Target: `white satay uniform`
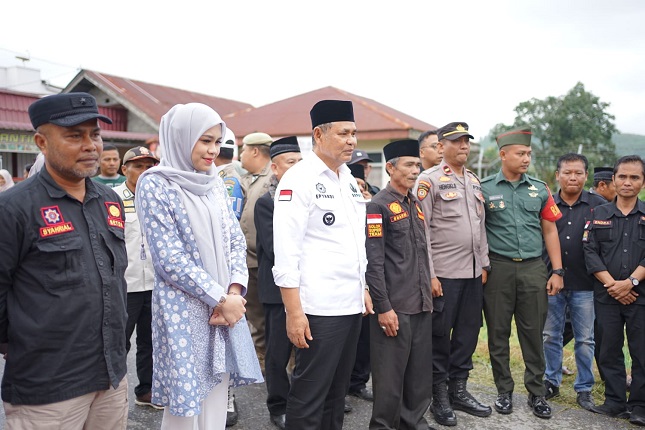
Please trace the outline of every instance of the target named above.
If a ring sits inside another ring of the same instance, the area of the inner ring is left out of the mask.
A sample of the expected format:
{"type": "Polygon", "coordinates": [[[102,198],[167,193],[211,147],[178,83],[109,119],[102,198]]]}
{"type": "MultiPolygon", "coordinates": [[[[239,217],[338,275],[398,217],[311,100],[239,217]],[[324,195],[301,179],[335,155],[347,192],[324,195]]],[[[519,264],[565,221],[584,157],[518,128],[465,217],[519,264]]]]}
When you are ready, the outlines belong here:
{"type": "Polygon", "coordinates": [[[146,242],[142,234],[140,225],[135,207],[134,193],[129,190],[124,182],[113,189],[123,201],[124,212],[126,221],[124,230],[126,247],[128,259],[128,263],[125,273],[125,278],[127,285],[127,292],[130,293],[149,291],[153,290],[154,280],[154,271],[151,256],[146,242]]]}
{"type": "Polygon", "coordinates": [[[313,151],[305,159],[288,170],[281,179],[275,195],[274,226],[274,243],[275,265],[272,272],[277,286],[287,288],[300,288],[300,298],[304,314],[323,316],[337,316],[357,314],[364,311],[365,272],[367,264],[365,245],[365,232],[366,204],[358,186],[348,167],[344,164],[339,167],[339,176],[327,167],[313,151]]]}

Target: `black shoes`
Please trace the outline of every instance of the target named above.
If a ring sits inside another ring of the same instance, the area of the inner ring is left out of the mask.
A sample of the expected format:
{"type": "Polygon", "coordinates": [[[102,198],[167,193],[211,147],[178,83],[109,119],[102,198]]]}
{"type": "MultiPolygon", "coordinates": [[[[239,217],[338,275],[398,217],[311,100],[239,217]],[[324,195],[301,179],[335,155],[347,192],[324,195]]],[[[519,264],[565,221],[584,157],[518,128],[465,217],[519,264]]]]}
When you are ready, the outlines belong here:
{"type": "Polygon", "coordinates": [[[270,414],[270,419],[271,423],[275,425],[278,429],[284,430],[286,427],[286,416],[285,414],[277,415],[270,414]]]}
{"type": "Polygon", "coordinates": [[[453,409],[465,412],[471,415],[479,417],[489,417],[492,413],[492,408],[479,402],[467,390],[467,379],[455,379],[449,381],[449,398],[453,409]]]}
{"type": "Polygon", "coordinates": [[[544,385],[546,393],[545,398],[547,400],[560,395],[559,388],[560,387],[556,386],[549,381],[548,380],[544,380],[544,385]]]}
{"type": "Polygon", "coordinates": [[[357,391],[350,391],[349,394],[364,400],[372,402],[374,399],[372,390],[366,387],[363,388],[357,391]]]}
{"type": "Polygon", "coordinates": [[[606,404],[595,406],[591,408],[591,411],[599,414],[606,415],[610,417],[625,419],[630,418],[630,414],[626,408],[620,408],[611,406],[606,404]]]}
{"type": "Polygon", "coordinates": [[[450,404],[446,383],[441,383],[433,385],[433,400],[430,409],[433,414],[434,419],[438,424],[446,426],[455,426],[457,423],[457,418],[450,404]]]}
{"type": "Polygon", "coordinates": [[[532,394],[528,394],[528,404],[532,409],[534,415],[540,418],[549,419],[552,415],[551,409],[544,396],[536,396],[532,394]]]}
{"type": "Polygon", "coordinates": [[[504,393],[499,393],[495,402],[494,403],[494,407],[497,412],[501,414],[508,414],[512,413],[513,409],[512,392],[506,392],[504,393]]]}
{"type": "Polygon", "coordinates": [[[349,403],[347,398],[345,398],[344,403],[344,413],[346,414],[352,412],[353,408],[349,403]]]}
{"type": "Polygon", "coordinates": [[[632,412],[629,419],[629,422],[635,425],[641,426],[645,426],[645,416],[632,412]]]}
{"type": "Polygon", "coordinates": [[[595,404],[592,397],[590,392],[584,391],[586,392],[578,392],[577,394],[577,398],[576,400],[580,407],[581,407],[586,410],[591,411],[595,406],[595,404]]]}

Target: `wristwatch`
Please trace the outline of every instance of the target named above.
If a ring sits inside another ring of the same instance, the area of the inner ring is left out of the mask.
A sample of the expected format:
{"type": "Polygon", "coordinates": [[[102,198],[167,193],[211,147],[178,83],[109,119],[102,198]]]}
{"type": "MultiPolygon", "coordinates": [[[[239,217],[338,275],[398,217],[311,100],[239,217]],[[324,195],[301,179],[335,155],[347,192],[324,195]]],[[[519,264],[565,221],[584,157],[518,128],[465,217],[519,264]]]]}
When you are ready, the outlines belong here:
{"type": "Polygon", "coordinates": [[[639,280],[634,277],[630,276],[629,279],[631,282],[633,286],[638,286],[639,284],[639,280]]]}
{"type": "Polygon", "coordinates": [[[490,265],[486,266],[483,266],[482,269],[489,273],[492,271],[492,266],[490,265]]]}
{"type": "Polygon", "coordinates": [[[552,273],[560,276],[563,277],[565,273],[565,270],[561,268],[562,269],[554,269],[553,268],[552,273]]]}

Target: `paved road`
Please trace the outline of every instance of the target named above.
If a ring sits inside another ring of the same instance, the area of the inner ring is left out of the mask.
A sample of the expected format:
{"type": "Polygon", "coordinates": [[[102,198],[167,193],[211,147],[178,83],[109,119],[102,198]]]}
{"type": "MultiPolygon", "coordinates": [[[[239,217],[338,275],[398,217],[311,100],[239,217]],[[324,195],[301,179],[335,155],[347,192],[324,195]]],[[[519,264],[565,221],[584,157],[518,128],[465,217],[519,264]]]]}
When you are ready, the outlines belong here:
{"type": "MultiPolygon", "coordinates": [[[[457,411],[458,425],[451,429],[460,430],[464,429],[501,430],[605,430],[632,429],[638,428],[623,420],[612,419],[585,411],[579,408],[566,408],[554,402],[550,402],[554,410],[554,417],[548,421],[534,417],[526,403],[526,395],[519,392],[514,396],[515,412],[510,415],[502,415],[495,413],[487,418],[476,418],[457,411]]],[[[233,430],[274,430],[275,428],[269,421],[269,416],[264,403],[266,393],[264,383],[236,389],[236,396],[240,415],[238,424],[228,429],[233,430]]],[[[148,430],[159,429],[163,412],[135,405],[131,393],[128,426],[129,430],[148,430]]],[[[354,409],[351,413],[345,415],[344,429],[367,429],[371,412],[372,404],[350,396],[350,402],[354,409]]],[[[495,389],[487,387],[470,387],[480,400],[492,404],[495,397],[495,389]]],[[[136,382],[134,350],[128,355],[130,393],[136,382]]],[[[446,430],[449,428],[437,425],[428,413],[428,421],[436,428],[446,430]]],[[[0,407],[0,428],[4,428],[4,412],[0,407]]],[[[0,377],[4,371],[4,361],[0,366],[0,377]]]]}

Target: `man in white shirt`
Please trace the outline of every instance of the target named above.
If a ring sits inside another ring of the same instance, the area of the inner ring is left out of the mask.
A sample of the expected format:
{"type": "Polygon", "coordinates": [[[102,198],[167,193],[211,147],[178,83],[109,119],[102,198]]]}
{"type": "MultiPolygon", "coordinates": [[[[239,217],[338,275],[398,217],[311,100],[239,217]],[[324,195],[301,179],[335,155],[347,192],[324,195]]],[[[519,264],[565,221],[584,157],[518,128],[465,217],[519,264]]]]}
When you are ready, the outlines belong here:
{"type": "Polygon", "coordinates": [[[135,388],[135,404],[143,406],[150,406],[157,409],[163,409],[151,402],[152,375],[153,369],[151,329],[151,296],[154,278],[154,272],[147,244],[142,236],[141,229],[135,208],[135,191],[138,178],[144,171],[158,164],[159,161],[146,147],[140,146],[128,150],[124,156],[122,170],[126,179],[124,183],[115,187],[114,190],[123,201],[126,222],[124,229],[128,263],[125,273],[125,277],[127,284],[127,306],[128,318],[126,326],[126,351],[130,350],[130,340],[136,325],[137,333],[136,341],[137,345],[136,359],[137,375],[139,383],[135,388]]]}
{"type": "Polygon", "coordinates": [[[285,173],[276,191],[274,215],[274,240],[275,262],[273,273],[276,285],[280,287],[286,311],[287,334],[296,348],[296,362],[287,404],[286,429],[298,430],[317,429],[342,429],[344,401],[355,356],[362,311],[373,312],[365,281],[366,260],[365,243],[365,201],[357,184],[345,163],[349,161],[356,144],[356,130],[352,105],[350,101],[324,100],[315,104],[310,113],[313,131],[313,152],[285,173]]]}

